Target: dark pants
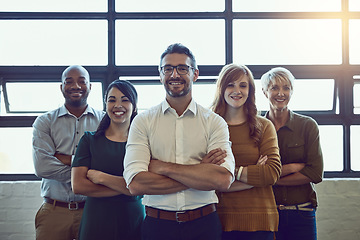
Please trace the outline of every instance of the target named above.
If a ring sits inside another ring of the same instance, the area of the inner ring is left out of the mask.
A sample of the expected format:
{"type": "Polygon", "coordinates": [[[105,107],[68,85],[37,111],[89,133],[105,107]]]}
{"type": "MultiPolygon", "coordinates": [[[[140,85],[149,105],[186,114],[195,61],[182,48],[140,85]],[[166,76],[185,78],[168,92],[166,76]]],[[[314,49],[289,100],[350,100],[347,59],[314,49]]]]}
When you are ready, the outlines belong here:
{"type": "Polygon", "coordinates": [[[279,230],[276,234],[276,240],[315,240],[317,239],[316,218],[315,213],[315,209],[312,211],[290,210],[279,210],[279,230]]]}
{"type": "Polygon", "coordinates": [[[158,219],[147,216],[146,217],[143,223],[142,230],[142,240],[221,240],[221,224],[218,216],[216,212],[189,222],[179,223],[175,221],[158,219]]]}
{"type": "Polygon", "coordinates": [[[232,231],[230,232],[223,232],[222,236],[222,240],[274,240],[274,232],[266,231],[247,232],[243,231],[232,231]]]}

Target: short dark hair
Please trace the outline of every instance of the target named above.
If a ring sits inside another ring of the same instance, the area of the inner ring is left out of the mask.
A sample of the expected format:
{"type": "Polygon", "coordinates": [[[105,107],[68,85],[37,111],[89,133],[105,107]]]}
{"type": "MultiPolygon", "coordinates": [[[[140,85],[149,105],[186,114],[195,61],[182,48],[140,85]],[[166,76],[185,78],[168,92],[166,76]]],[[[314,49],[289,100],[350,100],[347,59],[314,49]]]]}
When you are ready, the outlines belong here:
{"type": "Polygon", "coordinates": [[[189,48],[180,43],[175,43],[170,45],[169,45],[166,50],[162,53],[160,63],[160,67],[164,57],[168,54],[177,53],[182,54],[186,54],[191,60],[191,67],[197,69],[197,66],[195,58],[193,54],[189,48]]]}
{"type": "MultiPolygon", "coordinates": [[[[104,99],[105,103],[111,89],[115,87],[119,90],[129,99],[133,106],[133,112],[131,116],[130,122],[133,122],[132,121],[137,114],[137,105],[138,97],[137,92],[135,88],[131,82],[124,80],[115,80],[111,83],[110,83],[105,93],[104,99]]],[[[95,136],[98,136],[104,134],[107,128],[109,127],[110,123],[110,118],[106,112],[100,123],[96,131],[95,136]]]]}

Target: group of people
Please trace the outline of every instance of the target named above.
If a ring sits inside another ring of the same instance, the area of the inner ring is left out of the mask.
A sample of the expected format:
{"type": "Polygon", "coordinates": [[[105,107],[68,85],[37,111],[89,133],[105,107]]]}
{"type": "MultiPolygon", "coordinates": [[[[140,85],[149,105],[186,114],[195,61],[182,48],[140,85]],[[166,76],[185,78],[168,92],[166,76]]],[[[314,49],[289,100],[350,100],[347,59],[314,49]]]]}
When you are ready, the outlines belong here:
{"type": "Polygon", "coordinates": [[[233,239],[282,240],[316,240],[316,218],[317,198],[313,185],[322,181],[323,163],[318,126],[312,118],[292,112],[288,107],[294,87],[294,76],[285,68],[273,68],[261,77],[262,90],[269,101],[270,109],[264,117],[259,116],[255,102],[255,87],[254,78],[249,68],[243,65],[231,64],[224,66],[218,76],[216,94],[210,110],[196,103],[192,96],[192,86],[200,75],[194,55],[186,46],[178,43],[169,46],[161,55],[159,68],[160,80],[167,93],[163,102],[137,115],[137,91],[130,82],[123,80],[114,80],[105,91],[105,112],[95,110],[86,103],[91,88],[90,77],[85,67],[74,65],[65,69],[62,75],[61,90],[65,99],[63,106],[38,117],[33,124],[33,156],[36,175],[42,179],[41,192],[44,202],[35,217],[36,239],[69,240],[75,239],[182,240],[229,240],[233,239]]]}

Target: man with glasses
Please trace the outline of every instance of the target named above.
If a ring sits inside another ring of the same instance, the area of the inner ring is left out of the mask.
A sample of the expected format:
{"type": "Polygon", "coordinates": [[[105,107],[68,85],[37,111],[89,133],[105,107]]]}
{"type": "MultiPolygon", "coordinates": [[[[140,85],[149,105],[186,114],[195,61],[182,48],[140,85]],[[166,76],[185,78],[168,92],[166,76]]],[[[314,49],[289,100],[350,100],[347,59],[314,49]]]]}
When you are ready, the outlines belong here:
{"type": "Polygon", "coordinates": [[[131,193],[135,195],[144,195],[143,203],[146,207],[146,218],[143,224],[142,239],[147,240],[169,240],[173,239],[196,240],[204,239],[209,240],[221,239],[221,225],[216,210],[215,205],[218,201],[214,190],[226,191],[234,180],[234,161],[229,140],[229,134],[226,122],[219,116],[197,104],[192,98],[192,85],[197,80],[199,73],[194,56],[188,48],[179,43],[170,45],[162,55],[159,68],[160,80],[166,91],[166,99],[160,104],[138,115],[134,120],[130,128],[124,164],[124,176],[131,193]]]}
{"type": "Polygon", "coordinates": [[[38,117],[33,124],[33,157],[35,172],[38,177],[42,178],[41,189],[41,195],[44,199],[44,202],[36,215],[35,222],[37,240],[70,240],[77,239],[79,227],[85,202],[85,196],[73,194],[71,186],[71,162],[76,150],[79,141],[85,131],[95,131],[104,113],[88,106],[87,99],[91,88],[89,72],[83,66],[73,65],[64,70],[62,76],[62,82],[60,86],[61,91],[65,99],[65,104],[57,109],[48,112],[38,117]]]}

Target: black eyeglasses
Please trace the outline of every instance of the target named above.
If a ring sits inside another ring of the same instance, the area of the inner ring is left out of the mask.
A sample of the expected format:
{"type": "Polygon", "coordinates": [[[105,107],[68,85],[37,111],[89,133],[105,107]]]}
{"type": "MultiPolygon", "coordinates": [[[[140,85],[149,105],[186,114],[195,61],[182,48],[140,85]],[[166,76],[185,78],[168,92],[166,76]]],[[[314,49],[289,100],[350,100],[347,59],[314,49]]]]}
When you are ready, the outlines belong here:
{"type": "Polygon", "coordinates": [[[176,67],[177,74],[178,73],[180,75],[184,75],[188,73],[190,68],[193,69],[195,68],[187,65],[182,65],[174,66],[170,65],[166,65],[161,67],[160,68],[161,72],[165,75],[171,75],[176,67]]]}

